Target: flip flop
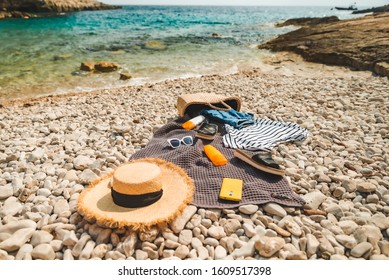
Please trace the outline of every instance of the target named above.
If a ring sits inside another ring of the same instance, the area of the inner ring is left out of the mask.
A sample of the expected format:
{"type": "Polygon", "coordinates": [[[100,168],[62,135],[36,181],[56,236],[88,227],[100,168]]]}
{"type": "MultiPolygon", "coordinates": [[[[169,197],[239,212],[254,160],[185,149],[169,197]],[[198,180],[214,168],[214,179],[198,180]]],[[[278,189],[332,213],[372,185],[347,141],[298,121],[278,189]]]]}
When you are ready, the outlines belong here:
{"type": "Polygon", "coordinates": [[[210,123],[205,123],[207,122],[203,123],[199,129],[197,130],[196,137],[201,138],[207,140],[212,140],[214,139],[216,134],[218,131],[218,127],[216,124],[210,123]]]}
{"type": "Polygon", "coordinates": [[[235,149],[234,154],[234,156],[254,167],[265,172],[270,173],[275,175],[284,176],[286,172],[282,169],[280,167],[272,158],[270,153],[266,153],[247,151],[248,150],[235,149]]]}

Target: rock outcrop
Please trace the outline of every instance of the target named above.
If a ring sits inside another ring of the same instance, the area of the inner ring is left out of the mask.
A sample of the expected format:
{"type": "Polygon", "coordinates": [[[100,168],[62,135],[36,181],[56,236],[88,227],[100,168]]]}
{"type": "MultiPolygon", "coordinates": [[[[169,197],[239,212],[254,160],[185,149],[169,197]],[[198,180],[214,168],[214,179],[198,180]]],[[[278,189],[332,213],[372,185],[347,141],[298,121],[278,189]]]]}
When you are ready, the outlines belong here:
{"type": "Polygon", "coordinates": [[[88,10],[97,10],[114,9],[120,7],[109,5],[92,0],[0,0],[0,18],[11,17],[21,17],[30,16],[35,13],[53,13],[66,12],[88,10]]]}
{"type": "Polygon", "coordinates": [[[372,13],[370,12],[374,13],[389,12],[389,5],[384,5],[384,6],[369,8],[371,9],[366,9],[354,11],[353,14],[372,13]]]}
{"type": "Polygon", "coordinates": [[[293,25],[298,26],[308,26],[320,24],[330,23],[339,21],[339,18],[335,16],[328,16],[330,17],[325,17],[321,18],[319,17],[315,17],[297,18],[289,19],[281,23],[276,24],[277,27],[281,27],[293,25]]]}
{"type": "Polygon", "coordinates": [[[322,63],[332,65],[346,66],[358,70],[368,70],[380,75],[389,77],[389,51],[389,39],[388,35],[389,31],[389,13],[381,13],[383,14],[369,15],[361,18],[349,20],[345,20],[324,24],[319,24],[315,26],[305,27],[299,29],[280,36],[257,47],[274,51],[290,51],[299,54],[307,61],[322,63]]]}
{"type": "Polygon", "coordinates": [[[117,64],[112,62],[107,62],[104,61],[100,62],[83,62],[81,63],[80,70],[90,72],[94,72],[98,73],[103,72],[112,72],[117,70],[121,67],[117,64]]]}

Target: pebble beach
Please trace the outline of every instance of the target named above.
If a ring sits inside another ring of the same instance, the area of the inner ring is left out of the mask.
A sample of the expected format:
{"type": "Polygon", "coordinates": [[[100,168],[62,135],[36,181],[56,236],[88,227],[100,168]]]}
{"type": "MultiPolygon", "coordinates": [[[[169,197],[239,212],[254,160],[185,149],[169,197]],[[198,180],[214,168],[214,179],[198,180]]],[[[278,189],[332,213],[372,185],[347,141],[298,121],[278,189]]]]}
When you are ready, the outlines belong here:
{"type": "Polygon", "coordinates": [[[233,260],[242,259],[345,260],[350,259],[389,260],[389,82],[387,78],[377,77],[367,72],[353,72],[344,68],[299,62],[297,58],[272,57],[264,67],[225,76],[213,75],[194,78],[171,80],[160,83],[34,99],[4,102],[0,107],[0,260],[30,260],[34,259],[55,260],[120,259],[139,260],[172,259],[233,260]],[[133,153],[145,146],[152,137],[153,131],[178,115],[175,105],[178,95],[189,93],[213,93],[231,96],[238,95],[242,100],[242,111],[255,113],[255,117],[296,123],[309,130],[310,135],[304,142],[278,145],[273,151],[275,160],[286,168],[286,176],[292,189],[306,201],[304,208],[288,208],[272,203],[264,205],[245,205],[235,209],[202,209],[191,205],[168,227],[162,230],[155,228],[145,232],[136,232],[129,229],[109,229],[84,219],[77,211],[77,200],[81,192],[93,180],[113,170],[122,163],[127,162],[133,153]]]}

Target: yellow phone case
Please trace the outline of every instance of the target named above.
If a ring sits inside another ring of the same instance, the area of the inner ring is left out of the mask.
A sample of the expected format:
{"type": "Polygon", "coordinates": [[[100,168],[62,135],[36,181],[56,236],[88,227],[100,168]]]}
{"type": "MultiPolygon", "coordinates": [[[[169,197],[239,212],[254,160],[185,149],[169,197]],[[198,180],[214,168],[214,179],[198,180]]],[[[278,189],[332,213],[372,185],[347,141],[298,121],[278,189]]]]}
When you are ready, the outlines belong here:
{"type": "Polygon", "coordinates": [[[242,197],[242,195],[243,181],[239,179],[225,178],[223,178],[223,180],[221,188],[219,197],[222,199],[236,201],[240,201],[242,197]]]}

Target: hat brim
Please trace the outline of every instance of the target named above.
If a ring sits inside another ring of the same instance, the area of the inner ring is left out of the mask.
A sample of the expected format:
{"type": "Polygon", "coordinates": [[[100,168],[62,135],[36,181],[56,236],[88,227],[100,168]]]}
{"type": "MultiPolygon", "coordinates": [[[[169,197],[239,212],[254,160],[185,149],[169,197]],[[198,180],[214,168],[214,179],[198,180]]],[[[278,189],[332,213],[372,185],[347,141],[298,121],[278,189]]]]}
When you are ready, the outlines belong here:
{"type": "Polygon", "coordinates": [[[191,201],[193,196],[194,190],[193,180],[187,175],[185,171],[178,166],[160,159],[147,158],[131,161],[134,162],[147,162],[156,164],[160,167],[162,174],[161,179],[163,194],[161,198],[156,202],[148,206],[136,208],[127,208],[116,205],[113,201],[111,195],[110,181],[113,175],[112,172],[92,182],[81,194],[78,201],[78,210],[83,216],[89,220],[94,220],[100,225],[112,228],[130,227],[136,230],[143,230],[155,225],[160,226],[164,226],[178,216],[191,201]]]}

